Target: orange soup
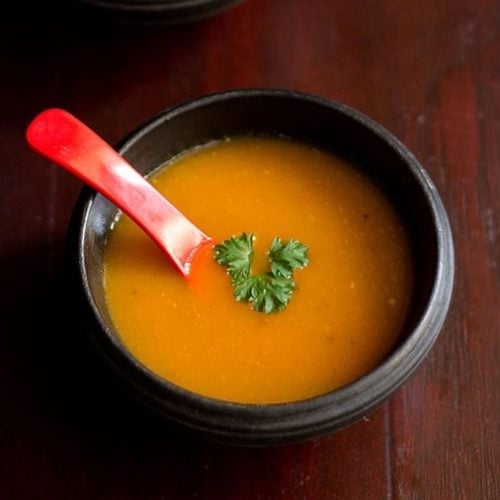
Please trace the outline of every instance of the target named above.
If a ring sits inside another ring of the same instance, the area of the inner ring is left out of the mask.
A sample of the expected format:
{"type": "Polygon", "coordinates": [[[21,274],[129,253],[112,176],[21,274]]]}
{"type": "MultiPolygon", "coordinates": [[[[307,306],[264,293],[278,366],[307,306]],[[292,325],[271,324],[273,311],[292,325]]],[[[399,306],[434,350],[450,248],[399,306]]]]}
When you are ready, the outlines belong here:
{"type": "Polygon", "coordinates": [[[342,159],[308,145],[280,138],[245,137],[209,144],[179,156],[152,176],[151,183],[200,228],[218,241],[246,232],[255,234],[253,270],[260,272],[267,268],[266,253],[275,235],[283,240],[298,239],[309,247],[309,266],[294,272],[296,287],[287,309],[271,315],[253,311],[249,305],[235,301],[229,276],[208,251],[202,258],[203,278],[187,283],[148,238],[125,216],[120,217],[110,234],[105,251],[104,282],[108,307],[115,326],[128,350],[148,368],[177,385],[206,396],[240,403],[281,403],[313,397],[354,381],[380,363],[397,340],[408,310],[413,281],[411,251],[405,230],[395,210],[377,186],[356,168],[342,159]]]}

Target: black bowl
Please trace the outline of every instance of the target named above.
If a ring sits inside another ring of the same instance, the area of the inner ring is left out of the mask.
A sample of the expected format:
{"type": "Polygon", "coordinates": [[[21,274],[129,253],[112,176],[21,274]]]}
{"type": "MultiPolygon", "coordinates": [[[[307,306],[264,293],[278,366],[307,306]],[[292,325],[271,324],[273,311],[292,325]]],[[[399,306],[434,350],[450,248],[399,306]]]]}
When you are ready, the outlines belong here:
{"type": "Polygon", "coordinates": [[[434,185],[412,154],[388,132],[365,116],[343,105],[318,97],[282,90],[236,90],[204,97],[163,112],[133,133],[122,144],[119,150],[141,173],[146,174],[182,151],[216,139],[247,134],[284,135],[336,152],[357,164],[381,186],[403,218],[412,241],[416,270],[416,283],[412,305],[398,344],[380,365],[357,381],[332,392],[306,400],[283,404],[236,404],[208,398],[181,388],[154,374],[127,351],[114,328],[106,307],[102,281],[102,256],[108,232],[118,210],[103,197],[87,189],[83,192],[72,221],[72,229],[76,235],[71,253],[78,267],[78,284],[86,299],[86,318],[90,321],[89,336],[131,393],[171,421],[181,424],[219,441],[249,445],[276,444],[308,439],[339,429],[369,413],[403,383],[422,361],[438,335],[447,313],[453,286],[454,259],[452,237],[446,213],[434,185]]]}

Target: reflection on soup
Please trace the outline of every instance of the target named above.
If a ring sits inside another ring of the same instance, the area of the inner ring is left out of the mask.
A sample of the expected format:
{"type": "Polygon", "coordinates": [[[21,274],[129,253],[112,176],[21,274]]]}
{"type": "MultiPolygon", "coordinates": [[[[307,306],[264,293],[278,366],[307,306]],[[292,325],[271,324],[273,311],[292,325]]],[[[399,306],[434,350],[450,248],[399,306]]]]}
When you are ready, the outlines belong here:
{"type": "Polygon", "coordinates": [[[280,138],[256,138],[246,137],[210,144],[182,155],[157,172],[150,181],[200,228],[219,241],[246,231],[256,234],[253,270],[260,273],[268,267],[266,253],[273,238],[298,239],[309,247],[310,265],[295,272],[296,289],[286,311],[268,315],[251,310],[248,304],[236,302],[228,275],[207,251],[202,257],[203,278],[188,286],[156,247],[127,217],[122,216],[110,234],[105,253],[104,281],[108,307],[115,326],[126,346],[134,356],[153,371],[172,382],[197,393],[224,400],[248,403],[276,403],[304,399],[330,391],[355,380],[378,365],[396,342],[407,313],[412,289],[412,261],[408,239],[398,215],[378,187],[357,169],[342,159],[307,145],[280,138]]]}

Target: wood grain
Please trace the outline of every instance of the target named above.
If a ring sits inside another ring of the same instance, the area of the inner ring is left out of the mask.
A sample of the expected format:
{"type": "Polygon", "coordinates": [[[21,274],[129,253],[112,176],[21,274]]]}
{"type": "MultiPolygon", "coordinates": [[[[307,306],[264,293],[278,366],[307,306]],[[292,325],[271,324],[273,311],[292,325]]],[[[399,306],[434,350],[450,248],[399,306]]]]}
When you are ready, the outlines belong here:
{"type": "Polygon", "coordinates": [[[500,387],[499,383],[500,277],[500,2],[492,0],[353,1],[297,0],[249,0],[220,15],[189,26],[151,28],[108,27],[33,4],[7,12],[0,35],[2,70],[0,81],[0,273],[2,284],[0,312],[0,498],[211,499],[500,499],[500,387]],[[433,350],[415,376],[383,406],[358,424],[320,440],[280,448],[240,449],[207,443],[168,427],[142,411],[109,385],[79,341],[64,296],[64,244],[67,222],[81,184],[28,152],[23,136],[25,125],[40,110],[53,105],[68,108],[113,143],[159,110],[198,95],[229,88],[256,86],[290,88],[318,94],[352,105],[379,121],[408,145],[433,177],[449,212],[456,244],[456,284],[451,314],[433,350]]]}

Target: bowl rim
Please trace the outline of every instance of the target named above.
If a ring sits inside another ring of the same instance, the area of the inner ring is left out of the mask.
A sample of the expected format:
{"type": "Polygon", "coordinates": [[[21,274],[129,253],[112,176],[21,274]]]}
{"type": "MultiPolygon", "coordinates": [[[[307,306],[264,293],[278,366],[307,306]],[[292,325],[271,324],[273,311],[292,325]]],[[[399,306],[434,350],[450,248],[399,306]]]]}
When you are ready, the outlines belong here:
{"type": "Polygon", "coordinates": [[[194,8],[196,15],[196,10],[211,9],[210,12],[216,13],[218,11],[245,0],[150,0],[143,0],[139,1],[129,0],[80,0],[80,2],[96,7],[112,10],[117,10],[130,12],[165,13],[177,13],[189,10],[194,8]]]}
{"type": "Polygon", "coordinates": [[[405,340],[371,371],[357,380],[330,392],[299,401],[263,404],[230,402],[205,396],[181,387],[156,374],[140,362],[120,343],[110,327],[101,316],[89,286],[85,260],[85,236],[90,210],[98,194],[86,187],[81,195],[82,207],[75,219],[79,223],[77,249],[80,282],[93,315],[111,346],[139,376],[153,384],[144,401],[157,409],[163,405],[163,395],[173,396],[168,418],[184,425],[223,439],[258,442],[283,441],[289,442],[327,433],[349,424],[365,415],[381,403],[411,375],[429,351],[437,337],[446,317],[452,294],[454,273],[454,254],[452,234],[445,208],[431,179],[411,152],[387,130],[366,115],[350,107],[323,97],[290,90],[263,88],[246,88],[215,93],[193,99],[162,111],[127,135],[119,144],[118,150],[123,156],[138,141],[164,122],[195,109],[228,100],[269,97],[306,101],[328,108],[361,125],[387,144],[403,161],[421,189],[432,215],[433,228],[436,238],[436,268],[431,294],[414,328],[409,331],[405,340]],[[392,379],[394,374],[398,374],[397,380],[392,379]]]}

